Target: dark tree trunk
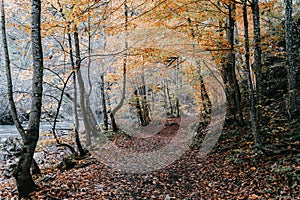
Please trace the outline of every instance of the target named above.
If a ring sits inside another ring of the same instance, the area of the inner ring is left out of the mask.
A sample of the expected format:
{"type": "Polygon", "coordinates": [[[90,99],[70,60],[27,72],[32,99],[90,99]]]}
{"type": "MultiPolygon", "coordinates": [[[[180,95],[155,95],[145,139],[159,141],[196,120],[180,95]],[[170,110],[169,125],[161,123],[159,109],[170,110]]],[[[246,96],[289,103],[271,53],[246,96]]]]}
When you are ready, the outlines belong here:
{"type": "Polygon", "coordinates": [[[169,89],[168,82],[169,81],[165,80],[164,85],[164,98],[165,98],[164,100],[166,112],[167,117],[171,117],[172,118],[174,117],[174,113],[173,106],[171,98],[169,89]]]}
{"type": "Polygon", "coordinates": [[[113,132],[117,132],[118,131],[118,127],[116,122],[115,119],[114,115],[111,111],[110,116],[112,127],[113,132]]]}
{"type": "Polygon", "coordinates": [[[180,62],[180,57],[177,58],[176,69],[176,84],[175,99],[176,116],[176,118],[179,118],[180,116],[179,99],[178,95],[179,97],[178,89],[179,91],[179,72],[180,64],[181,60],[180,62]]]}
{"type": "Polygon", "coordinates": [[[33,169],[31,171],[33,175],[41,174],[41,171],[39,167],[37,162],[36,162],[34,158],[31,165],[31,169],[33,169]]]}
{"type": "Polygon", "coordinates": [[[141,123],[141,126],[147,126],[150,122],[149,110],[149,106],[147,102],[146,95],[146,89],[145,85],[143,85],[139,87],[134,91],[134,102],[133,102],[135,106],[137,111],[138,117],[141,123]]]}
{"type": "Polygon", "coordinates": [[[63,98],[65,91],[67,85],[70,79],[73,75],[74,72],[73,72],[68,76],[66,81],[63,81],[63,87],[61,91],[60,97],[58,103],[56,111],[54,118],[54,124],[53,122],[52,132],[56,140],[57,144],[60,144],[60,142],[57,136],[56,131],[56,125],[60,110],[63,100],[63,98]]]}
{"type": "Polygon", "coordinates": [[[294,44],[293,37],[293,24],[292,11],[293,13],[292,6],[292,0],[285,0],[285,11],[286,19],[285,23],[286,43],[286,48],[288,76],[288,105],[287,105],[290,122],[296,116],[294,116],[296,112],[296,76],[295,57],[294,52],[296,51],[293,47],[293,42],[294,44]]]}
{"type": "MultiPolygon", "coordinates": [[[[3,46],[4,50],[5,58],[5,65],[7,81],[7,88],[9,100],[13,121],[17,129],[21,136],[23,142],[24,144],[25,138],[25,131],[18,117],[17,111],[15,103],[13,96],[13,88],[11,72],[10,63],[10,59],[7,41],[6,33],[5,20],[5,16],[4,3],[2,0],[1,13],[2,35],[3,46]]],[[[40,170],[38,165],[34,159],[33,159],[31,167],[32,169],[32,173],[35,174],[40,174],[40,170]]]]}
{"type": "Polygon", "coordinates": [[[234,37],[234,33],[236,17],[236,4],[234,1],[230,0],[228,6],[228,21],[226,29],[226,37],[229,48],[227,55],[227,60],[225,64],[223,66],[223,77],[226,88],[226,91],[231,114],[235,116],[238,115],[238,119],[241,124],[243,124],[243,118],[241,106],[241,100],[240,91],[237,79],[236,80],[235,65],[236,60],[235,55],[235,48],[234,46],[235,42],[234,37]]]}
{"type": "Polygon", "coordinates": [[[30,167],[32,163],[34,153],[39,136],[39,131],[41,111],[42,101],[42,95],[43,89],[42,85],[43,81],[43,58],[41,38],[40,28],[41,6],[41,0],[32,0],[32,13],[31,36],[32,46],[33,68],[32,89],[31,106],[31,110],[29,120],[28,129],[25,133],[24,142],[19,161],[14,173],[16,179],[19,196],[20,199],[27,196],[37,188],[32,178],[30,171],[30,167]]]}
{"type": "Polygon", "coordinates": [[[102,101],[102,105],[103,111],[102,109],[104,121],[104,129],[107,130],[108,130],[108,117],[106,104],[106,100],[105,89],[104,74],[102,73],[100,77],[101,81],[100,85],[101,95],[102,101]]]}
{"type": "Polygon", "coordinates": [[[199,79],[201,91],[201,98],[203,109],[203,115],[202,113],[203,118],[206,122],[210,119],[211,109],[212,104],[207,91],[203,78],[200,63],[197,63],[198,67],[199,79]]]}
{"type": "Polygon", "coordinates": [[[134,92],[134,97],[135,101],[134,103],[137,110],[138,117],[140,121],[142,127],[143,126],[144,126],[145,123],[144,118],[142,113],[142,109],[139,99],[138,90],[137,88],[134,92]]]}
{"type": "Polygon", "coordinates": [[[252,128],[252,134],[254,138],[254,142],[257,147],[260,148],[261,146],[259,134],[259,130],[256,117],[256,109],[254,92],[253,85],[251,77],[250,57],[249,37],[249,29],[247,9],[247,0],[243,0],[243,11],[244,27],[245,47],[245,58],[247,73],[248,90],[249,94],[250,104],[250,113],[252,128]]]}
{"type": "MultiPolygon", "coordinates": [[[[72,76],[73,80],[74,98],[73,104],[74,114],[74,119],[75,125],[74,129],[75,139],[76,145],[79,152],[80,156],[84,156],[86,153],[82,146],[79,136],[79,119],[77,105],[77,97],[78,99],[77,91],[77,87],[76,74],[74,71],[72,76]]],[[[68,33],[68,38],[70,58],[72,68],[75,72],[75,63],[73,57],[73,50],[72,41],[70,33],[68,33]]]]}
{"type": "Polygon", "coordinates": [[[262,70],[262,62],[261,53],[262,55],[261,46],[261,41],[260,36],[261,38],[260,27],[260,20],[259,5],[259,1],[257,0],[252,0],[252,6],[251,4],[253,18],[254,34],[254,69],[256,81],[256,85],[257,103],[257,119],[259,124],[261,120],[261,113],[263,102],[263,93],[264,87],[263,89],[262,70]]]}
{"type": "Polygon", "coordinates": [[[80,98],[79,96],[80,102],[80,106],[84,124],[85,126],[86,141],[86,145],[89,146],[91,145],[91,129],[88,117],[88,112],[87,112],[85,103],[86,99],[85,97],[86,95],[84,83],[83,78],[81,72],[81,65],[80,50],[80,46],[78,33],[76,30],[74,33],[75,48],[76,66],[77,77],[79,88],[80,98]]]}

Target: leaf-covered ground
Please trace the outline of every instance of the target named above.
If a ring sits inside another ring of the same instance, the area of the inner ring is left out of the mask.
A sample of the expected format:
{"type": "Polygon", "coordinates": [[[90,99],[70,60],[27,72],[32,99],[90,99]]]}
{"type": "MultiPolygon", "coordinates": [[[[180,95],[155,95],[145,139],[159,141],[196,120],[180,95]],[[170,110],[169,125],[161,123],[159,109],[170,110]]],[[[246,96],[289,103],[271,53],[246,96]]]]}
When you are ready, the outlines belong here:
{"type": "MultiPolygon", "coordinates": [[[[140,174],[127,174],[119,172],[107,166],[91,155],[79,160],[75,160],[76,164],[74,168],[67,170],[56,168],[57,164],[66,151],[48,151],[45,155],[45,163],[42,164],[43,168],[41,175],[35,176],[35,180],[39,187],[38,191],[32,194],[31,199],[125,199],[187,199],[291,199],[300,199],[299,182],[300,164],[298,154],[259,155],[252,148],[251,135],[249,130],[238,128],[232,126],[226,128],[231,131],[224,131],[217,145],[209,155],[202,159],[197,148],[191,148],[177,160],[165,168],[150,173],[140,174]]],[[[0,199],[17,199],[14,179],[2,179],[0,186],[0,199]]],[[[177,130],[175,124],[168,128],[164,129],[165,133],[158,134],[159,140],[169,140],[170,132],[177,130]]],[[[145,141],[132,141],[134,148],[142,148],[145,141]]],[[[125,147],[126,142],[116,141],[121,146],[125,147]]],[[[147,145],[147,150],[151,150],[155,144],[147,145]]],[[[120,137],[119,140],[128,139],[120,137]]]]}

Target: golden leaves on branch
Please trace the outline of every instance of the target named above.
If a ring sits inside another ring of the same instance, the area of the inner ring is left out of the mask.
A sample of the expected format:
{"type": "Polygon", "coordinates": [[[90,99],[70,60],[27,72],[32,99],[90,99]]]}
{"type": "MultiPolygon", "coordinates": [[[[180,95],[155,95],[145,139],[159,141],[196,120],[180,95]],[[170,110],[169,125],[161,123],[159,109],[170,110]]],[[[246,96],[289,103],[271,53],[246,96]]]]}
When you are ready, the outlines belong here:
{"type": "Polygon", "coordinates": [[[45,35],[54,33],[56,31],[62,29],[66,29],[68,33],[76,31],[77,27],[81,26],[88,21],[92,24],[94,23],[98,23],[99,16],[102,11],[99,7],[99,1],[81,0],[77,1],[71,0],[62,0],[60,1],[55,1],[45,2],[43,13],[44,13],[45,18],[42,25],[42,30],[46,31],[45,35]]]}

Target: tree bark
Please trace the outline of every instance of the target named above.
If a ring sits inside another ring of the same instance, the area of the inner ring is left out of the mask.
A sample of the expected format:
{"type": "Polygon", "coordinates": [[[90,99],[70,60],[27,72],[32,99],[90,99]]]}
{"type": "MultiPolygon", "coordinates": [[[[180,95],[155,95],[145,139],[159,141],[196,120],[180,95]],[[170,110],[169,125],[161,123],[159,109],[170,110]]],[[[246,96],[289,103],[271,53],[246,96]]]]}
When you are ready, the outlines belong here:
{"type": "Polygon", "coordinates": [[[31,106],[31,110],[29,120],[28,129],[29,130],[25,131],[23,147],[21,151],[21,155],[17,166],[14,172],[14,177],[15,175],[19,196],[19,198],[26,197],[37,188],[32,178],[30,171],[30,167],[32,163],[34,153],[39,136],[39,131],[41,111],[42,101],[43,85],[42,87],[43,79],[43,57],[42,48],[40,27],[41,11],[41,0],[32,0],[32,11],[31,16],[32,20],[31,29],[32,54],[33,60],[33,68],[32,89],[31,106]]]}
{"type": "MultiPolygon", "coordinates": [[[[25,141],[25,131],[18,116],[18,115],[13,95],[13,86],[11,72],[10,63],[10,59],[6,34],[5,15],[4,4],[3,0],[2,0],[1,13],[2,34],[2,39],[4,51],[5,59],[4,58],[6,72],[7,82],[7,91],[12,115],[13,121],[18,131],[19,132],[23,142],[25,141]]],[[[40,170],[38,165],[34,159],[33,158],[32,166],[31,164],[33,174],[40,174],[40,170]]]]}
{"type": "Polygon", "coordinates": [[[77,78],[79,86],[80,100],[80,106],[84,124],[85,128],[86,138],[86,145],[89,146],[91,145],[91,129],[88,117],[88,115],[85,104],[85,95],[86,95],[84,83],[83,78],[81,72],[81,67],[80,48],[78,32],[76,30],[74,33],[75,48],[76,66],[77,78]]]}
{"type": "Polygon", "coordinates": [[[124,1],[124,5],[125,25],[125,51],[123,63],[123,83],[122,94],[121,99],[117,106],[111,111],[110,115],[113,131],[116,132],[118,131],[118,127],[115,118],[116,113],[120,110],[124,103],[126,91],[126,76],[127,60],[128,54],[127,56],[128,46],[128,38],[127,40],[128,34],[128,11],[127,0],[124,1]]]}
{"type": "Polygon", "coordinates": [[[203,111],[202,116],[205,122],[209,122],[208,121],[210,118],[211,112],[211,108],[212,104],[208,94],[208,92],[206,88],[202,74],[201,66],[200,65],[199,61],[197,61],[197,65],[198,69],[199,79],[201,91],[200,90],[201,95],[201,99],[203,108],[202,113],[203,111]]]}
{"type": "Polygon", "coordinates": [[[295,55],[294,57],[294,54],[295,50],[293,47],[293,24],[292,11],[293,13],[292,6],[292,0],[285,0],[285,13],[286,17],[285,26],[286,51],[287,60],[288,78],[288,103],[287,108],[290,121],[295,117],[296,107],[296,78],[295,55]]]}
{"type": "MultiPolygon", "coordinates": [[[[85,155],[86,153],[83,148],[79,137],[79,119],[77,105],[77,96],[78,98],[77,92],[77,88],[76,73],[74,72],[72,77],[73,79],[74,98],[73,102],[74,116],[74,121],[75,125],[74,130],[75,136],[75,140],[77,148],[81,157],[85,155]]],[[[73,56],[73,52],[72,41],[70,33],[68,33],[68,39],[70,59],[72,68],[75,72],[75,64],[73,56]]]]}
{"type": "Polygon", "coordinates": [[[240,91],[235,71],[235,64],[236,60],[235,55],[235,48],[234,46],[235,42],[234,37],[234,33],[236,17],[236,5],[235,1],[231,0],[230,0],[228,6],[228,21],[226,29],[226,37],[229,48],[227,56],[227,61],[224,65],[223,70],[224,83],[225,83],[227,89],[226,89],[229,102],[229,105],[231,109],[231,114],[235,116],[235,118],[238,113],[238,119],[241,124],[243,124],[243,118],[241,106],[241,100],[240,91]]]}
{"type": "Polygon", "coordinates": [[[10,58],[9,53],[7,40],[6,33],[6,27],[5,22],[6,24],[5,16],[4,1],[2,0],[1,9],[1,21],[2,29],[1,27],[2,35],[2,39],[3,47],[5,58],[4,60],[5,64],[6,73],[7,83],[7,89],[8,97],[10,105],[13,121],[15,125],[23,140],[24,140],[25,131],[18,117],[17,112],[17,111],[13,95],[13,86],[11,73],[10,62],[10,58]]]}
{"type": "Polygon", "coordinates": [[[54,136],[57,143],[58,144],[60,144],[60,142],[57,136],[56,131],[56,125],[60,110],[63,100],[64,93],[67,85],[70,79],[73,75],[74,72],[73,72],[67,77],[66,81],[63,81],[63,87],[61,91],[60,97],[58,103],[56,111],[54,118],[54,124],[53,122],[52,132],[54,136]]]}
{"type": "Polygon", "coordinates": [[[248,91],[249,95],[250,103],[250,113],[252,128],[252,133],[254,140],[255,145],[259,148],[261,148],[261,144],[259,134],[259,130],[256,117],[256,109],[254,92],[252,80],[251,76],[250,57],[249,37],[249,27],[247,9],[247,0],[243,0],[243,13],[244,27],[245,47],[245,60],[247,72],[248,91]]]}
{"type": "Polygon", "coordinates": [[[102,102],[102,108],[104,109],[102,109],[104,121],[104,129],[107,130],[108,130],[108,117],[106,103],[105,89],[104,74],[102,73],[100,77],[101,80],[100,85],[101,94],[102,102]]]}
{"type": "Polygon", "coordinates": [[[256,85],[257,103],[257,117],[258,123],[260,123],[261,117],[261,113],[263,102],[263,90],[262,69],[262,62],[261,53],[262,55],[261,46],[261,41],[260,36],[261,38],[260,23],[259,2],[258,0],[252,0],[252,6],[251,4],[253,18],[254,34],[254,69],[256,81],[256,85]]]}

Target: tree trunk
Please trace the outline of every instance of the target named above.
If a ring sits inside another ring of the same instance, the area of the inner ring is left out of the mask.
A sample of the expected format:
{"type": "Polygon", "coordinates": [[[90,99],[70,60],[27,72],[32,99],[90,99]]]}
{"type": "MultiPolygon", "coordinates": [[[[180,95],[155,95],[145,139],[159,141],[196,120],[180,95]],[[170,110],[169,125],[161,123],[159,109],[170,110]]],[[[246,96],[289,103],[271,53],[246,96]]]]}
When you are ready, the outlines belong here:
{"type": "Polygon", "coordinates": [[[95,136],[99,136],[99,134],[101,131],[101,129],[99,128],[97,120],[91,108],[91,106],[89,97],[88,95],[85,99],[85,105],[86,111],[88,115],[87,114],[89,124],[91,131],[92,135],[95,136]]]}
{"type": "Polygon", "coordinates": [[[285,24],[285,30],[286,36],[285,34],[286,42],[286,48],[288,76],[288,105],[287,105],[289,117],[290,121],[292,121],[296,112],[296,83],[296,75],[295,58],[294,54],[295,50],[293,47],[293,42],[294,44],[293,37],[293,26],[292,11],[293,13],[292,6],[292,0],[285,0],[285,13],[286,17],[285,24]]]}
{"type": "Polygon", "coordinates": [[[118,131],[118,127],[116,122],[115,119],[114,115],[111,111],[110,116],[112,127],[113,132],[117,132],[118,131]]]}
{"type": "MultiPolygon", "coordinates": [[[[74,130],[75,136],[75,140],[77,148],[81,157],[83,157],[86,153],[82,146],[79,136],[79,119],[77,105],[77,99],[78,95],[77,94],[76,73],[74,72],[72,77],[73,79],[74,98],[73,104],[74,114],[74,119],[75,125],[74,130]]],[[[75,72],[75,63],[73,57],[73,52],[72,41],[70,33],[68,33],[68,38],[70,58],[72,68],[75,72]]]]}
{"type": "Polygon", "coordinates": [[[1,20],[2,30],[1,28],[2,34],[2,40],[5,58],[4,60],[5,64],[6,73],[7,81],[7,89],[8,97],[10,105],[13,121],[15,125],[23,140],[24,140],[25,131],[24,130],[23,126],[22,126],[17,114],[17,111],[15,103],[13,96],[13,86],[11,73],[10,62],[10,58],[9,53],[7,40],[6,33],[6,27],[5,22],[6,24],[5,18],[4,1],[2,0],[1,9],[1,20]]]}
{"type": "Polygon", "coordinates": [[[92,111],[90,103],[90,96],[92,92],[93,88],[93,85],[91,79],[91,67],[92,59],[91,61],[92,49],[92,43],[91,24],[91,19],[89,15],[88,20],[88,53],[87,72],[87,80],[89,88],[87,94],[86,92],[85,102],[86,110],[88,115],[91,131],[91,132],[93,136],[97,136],[101,130],[101,129],[99,126],[93,111],[92,111]]]}
{"type": "Polygon", "coordinates": [[[256,80],[256,84],[257,104],[257,115],[258,123],[260,123],[261,117],[261,113],[263,102],[263,89],[262,70],[262,60],[261,56],[262,52],[261,50],[260,27],[260,18],[258,0],[252,0],[252,9],[254,32],[254,69],[256,80]]]}
{"type": "Polygon", "coordinates": [[[63,81],[63,87],[61,91],[60,97],[58,103],[56,111],[54,118],[54,124],[53,122],[52,132],[54,136],[57,143],[58,144],[60,144],[60,142],[57,136],[56,131],[56,127],[57,119],[59,115],[60,110],[63,100],[64,93],[67,85],[70,79],[73,75],[74,72],[73,72],[67,77],[66,81],[63,81]]]}
{"type": "Polygon", "coordinates": [[[203,110],[202,111],[202,116],[206,123],[210,119],[211,109],[212,104],[210,99],[203,79],[201,67],[199,61],[197,61],[197,65],[198,69],[199,79],[201,91],[201,98],[203,110]]]}
{"type": "MultiPolygon", "coordinates": [[[[7,81],[7,91],[12,115],[13,121],[18,131],[19,132],[23,142],[25,141],[25,132],[24,128],[21,123],[21,122],[18,117],[17,111],[15,103],[13,96],[13,88],[11,72],[10,63],[10,59],[8,47],[6,34],[5,19],[5,15],[4,4],[3,0],[2,0],[1,13],[2,34],[2,38],[4,51],[5,59],[5,65],[7,81]]],[[[34,159],[33,159],[31,167],[32,169],[32,173],[35,174],[40,174],[40,170],[38,165],[34,159]]]]}
{"type": "Polygon", "coordinates": [[[180,61],[180,57],[177,58],[176,69],[176,81],[175,79],[176,84],[175,97],[175,102],[176,114],[176,118],[179,118],[180,116],[179,100],[179,75],[180,61]]]}
{"type": "Polygon", "coordinates": [[[240,91],[238,83],[236,76],[235,69],[236,65],[235,46],[234,48],[235,43],[234,32],[235,32],[236,12],[236,5],[235,1],[230,1],[229,10],[229,41],[230,45],[229,60],[230,70],[232,74],[232,80],[233,96],[234,100],[235,108],[238,114],[239,120],[240,123],[243,124],[243,118],[241,106],[241,100],[240,91]]]}
{"type": "Polygon", "coordinates": [[[41,6],[41,0],[32,0],[32,13],[31,36],[32,46],[33,68],[32,89],[31,106],[31,110],[29,120],[28,129],[25,133],[24,142],[19,161],[14,173],[16,180],[19,196],[20,199],[27,196],[35,190],[36,186],[33,180],[30,172],[30,168],[33,158],[34,153],[39,136],[40,117],[41,115],[42,98],[43,86],[42,88],[43,78],[43,56],[42,49],[40,28],[41,6]]]}
{"type": "Polygon", "coordinates": [[[127,0],[125,0],[124,3],[124,7],[125,13],[124,11],[125,19],[125,51],[123,63],[123,83],[122,94],[121,99],[118,105],[113,109],[112,110],[110,114],[111,121],[114,133],[115,132],[119,129],[118,128],[115,118],[116,113],[120,110],[124,103],[126,91],[126,76],[127,60],[128,54],[127,56],[128,46],[128,38],[127,40],[128,34],[128,11],[127,0]]]}
{"type": "Polygon", "coordinates": [[[226,86],[227,89],[226,89],[229,102],[229,105],[231,109],[231,114],[235,116],[235,118],[238,113],[238,119],[241,124],[243,124],[243,118],[241,106],[241,102],[240,91],[237,79],[236,80],[235,65],[236,60],[235,55],[235,50],[234,43],[235,45],[234,35],[236,12],[236,4],[234,1],[230,0],[228,6],[228,21],[226,29],[226,37],[229,48],[227,56],[227,61],[225,65],[224,63],[223,76],[224,82],[226,86]]]}
{"type": "Polygon", "coordinates": [[[150,124],[150,109],[149,105],[147,101],[147,91],[148,93],[146,86],[147,85],[146,82],[144,68],[142,65],[142,72],[141,79],[142,85],[136,89],[140,92],[138,94],[141,98],[141,107],[143,122],[142,126],[146,126],[150,124]]]}
{"type": "Polygon", "coordinates": [[[145,121],[143,116],[142,109],[139,98],[139,94],[138,89],[139,91],[138,87],[134,92],[134,96],[135,102],[134,102],[137,112],[139,120],[141,124],[139,125],[144,126],[145,126],[145,121]]]}
{"type": "Polygon", "coordinates": [[[101,81],[100,86],[101,93],[102,103],[102,108],[104,109],[102,109],[104,121],[104,124],[105,130],[108,130],[108,117],[106,104],[105,89],[104,90],[105,85],[104,78],[104,74],[102,73],[100,77],[101,81]]]}
{"type": "Polygon", "coordinates": [[[80,100],[80,106],[84,124],[85,128],[86,138],[86,145],[89,146],[91,145],[91,129],[88,117],[88,115],[85,104],[86,98],[85,99],[86,94],[85,89],[83,78],[81,72],[81,65],[80,50],[80,46],[78,32],[76,31],[75,30],[74,35],[75,46],[76,66],[77,78],[79,86],[80,100]]]}
{"type": "Polygon", "coordinates": [[[253,86],[251,77],[250,64],[250,56],[249,37],[249,30],[247,10],[247,0],[243,0],[243,11],[244,27],[245,47],[245,58],[247,73],[248,90],[249,94],[250,104],[250,113],[252,128],[252,133],[254,140],[255,145],[259,148],[261,147],[260,139],[259,134],[259,130],[256,117],[256,112],[255,99],[253,86]]]}
{"type": "MultiPolygon", "coordinates": [[[[206,126],[209,119],[210,119],[211,109],[212,104],[207,91],[203,78],[202,73],[201,65],[199,60],[197,60],[196,63],[198,70],[198,76],[200,84],[201,91],[201,95],[202,107],[203,107],[202,112],[202,116],[205,121],[205,126],[206,126]]],[[[176,101],[178,113],[177,117],[179,117],[180,116],[179,111],[179,105],[178,94],[176,94],[176,101]]],[[[179,58],[177,61],[177,76],[178,76],[179,62],[179,58]]],[[[191,31],[193,39],[195,39],[195,37],[193,29],[191,29],[191,31]]],[[[195,50],[195,45],[193,45],[193,49],[195,50]]],[[[191,26],[191,22],[189,19],[189,23],[191,26]]],[[[178,87],[177,85],[176,88],[178,87]]],[[[178,77],[177,78],[178,81],[178,77]]],[[[178,82],[177,83],[178,85],[178,82]]]]}
{"type": "Polygon", "coordinates": [[[168,104],[167,105],[167,109],[168,109],[167,113],[167,117],[169,112],[169,117],[173,118],[174,116],[173,106],[172,101],[170,95],[169,87],[168,82],[168,80],[166,80],[165,82],[166,88],[165,86],[166,92],[165,90],[166,94],[166,101],[170,103],[168,104]]]}

